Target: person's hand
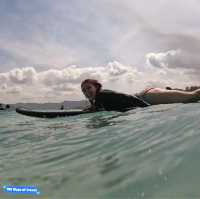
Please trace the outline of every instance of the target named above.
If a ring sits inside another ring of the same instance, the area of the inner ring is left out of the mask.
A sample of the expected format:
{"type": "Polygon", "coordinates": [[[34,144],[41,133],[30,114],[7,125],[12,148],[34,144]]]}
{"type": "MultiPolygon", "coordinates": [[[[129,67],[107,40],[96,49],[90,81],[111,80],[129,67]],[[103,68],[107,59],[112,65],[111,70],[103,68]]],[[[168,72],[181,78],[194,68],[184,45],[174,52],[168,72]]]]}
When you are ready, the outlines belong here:
{"type": "Polygon", "coordinates": [[[95,106],[92,106],[88,107],[82,110],[85,112],[93,112],[97,111],[95,106]]]}

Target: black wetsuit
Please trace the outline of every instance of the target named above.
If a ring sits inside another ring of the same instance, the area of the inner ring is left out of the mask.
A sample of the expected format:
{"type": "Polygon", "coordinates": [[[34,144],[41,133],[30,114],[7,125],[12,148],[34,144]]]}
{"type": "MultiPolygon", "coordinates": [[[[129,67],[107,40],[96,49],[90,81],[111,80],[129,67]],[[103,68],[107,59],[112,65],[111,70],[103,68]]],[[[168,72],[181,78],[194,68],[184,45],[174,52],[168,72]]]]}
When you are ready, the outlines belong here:
{"type": "Polygon", "coordinates": [[[95,99],[93,103],[92,103],[95,107],[96,110],[102,110],[113,111],[126,111],[132,109],[136,107],[146,107],[150,105],[150,104],[135,96],[124,94],[109,90],[100,90],[97,94],[95,99]]]}

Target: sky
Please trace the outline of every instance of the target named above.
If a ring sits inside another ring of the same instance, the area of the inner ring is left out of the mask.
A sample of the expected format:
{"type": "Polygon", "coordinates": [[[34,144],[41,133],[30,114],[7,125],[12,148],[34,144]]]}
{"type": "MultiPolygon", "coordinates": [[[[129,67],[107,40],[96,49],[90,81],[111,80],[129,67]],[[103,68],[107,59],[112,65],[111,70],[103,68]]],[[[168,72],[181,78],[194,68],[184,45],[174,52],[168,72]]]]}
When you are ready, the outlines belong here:
{"type": "Polygon", "coordinates": [[[70,0],[36,0],[32,1],[22,0],[0,0],[0,103],[30,102],[60,102],[66,100],[80,100],[84,98],[80,88],[81,81],[87,78],[94,78],[100,81],[104,88],[131,94],[138,92],[147,87],[163,87],[167,86],[184,88],[185,86],[200,85],[200,58],[199,54],[200,48],[200,1],[196,0],[185,1],[179,0],[156,0],[152,1],[140,0],[70,0]]]}

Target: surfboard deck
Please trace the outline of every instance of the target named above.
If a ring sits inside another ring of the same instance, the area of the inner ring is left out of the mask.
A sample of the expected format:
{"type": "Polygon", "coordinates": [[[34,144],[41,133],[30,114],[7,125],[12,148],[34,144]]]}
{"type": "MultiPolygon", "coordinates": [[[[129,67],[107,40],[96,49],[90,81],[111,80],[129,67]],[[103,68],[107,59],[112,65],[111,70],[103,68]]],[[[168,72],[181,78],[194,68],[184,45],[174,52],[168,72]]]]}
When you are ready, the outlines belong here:
{"type": "Polygon", "coordinates": [[[23,108],[16,108],[16,112],[20,114],[33,117],[46,118],[53,118],[60,117],[73,116],[82,114],[91,113],[88,111],[84,111],[80,109],[79,111],[79,109],[71,110],[34,110],[23,108]]]}

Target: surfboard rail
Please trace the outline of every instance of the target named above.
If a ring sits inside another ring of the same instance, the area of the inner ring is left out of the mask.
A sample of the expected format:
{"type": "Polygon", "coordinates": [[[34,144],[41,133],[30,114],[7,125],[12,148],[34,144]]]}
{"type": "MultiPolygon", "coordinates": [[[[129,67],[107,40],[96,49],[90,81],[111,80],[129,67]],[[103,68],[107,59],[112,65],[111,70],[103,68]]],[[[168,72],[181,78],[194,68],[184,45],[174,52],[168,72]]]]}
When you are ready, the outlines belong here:
{"type": "Polygon", "coordinates": [[[89,111],[85,111],[77,109],[71,110],[35,110],[19,107],[17,107],[16,110],[17,113],[24,115],[33,117],[46,118],[53,118],[60,117],[73,116],[83,114],[90,113],[89,111]]]}

